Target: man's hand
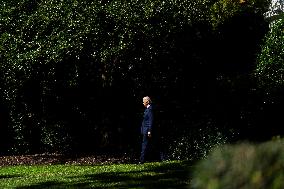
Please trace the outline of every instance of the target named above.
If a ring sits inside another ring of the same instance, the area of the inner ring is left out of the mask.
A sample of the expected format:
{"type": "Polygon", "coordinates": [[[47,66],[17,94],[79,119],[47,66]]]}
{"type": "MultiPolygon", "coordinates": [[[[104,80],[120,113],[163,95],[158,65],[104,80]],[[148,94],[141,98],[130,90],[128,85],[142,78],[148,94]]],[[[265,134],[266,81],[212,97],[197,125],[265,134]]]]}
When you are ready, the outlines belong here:
{"type": "Polygon", "coordinates": [[[148,137],[151,137],[151,132],[149,130],[148,135],[148,137]]]}

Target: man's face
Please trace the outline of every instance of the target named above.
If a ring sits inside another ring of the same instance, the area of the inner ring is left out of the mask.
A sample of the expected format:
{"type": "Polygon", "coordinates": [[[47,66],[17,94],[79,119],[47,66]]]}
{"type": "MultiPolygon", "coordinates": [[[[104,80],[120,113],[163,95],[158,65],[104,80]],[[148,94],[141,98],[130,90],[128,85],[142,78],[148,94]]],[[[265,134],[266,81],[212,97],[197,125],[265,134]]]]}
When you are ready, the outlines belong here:
{"type": "Polygon", "coordinates": [[[147,106],[149,103],[148,99],[144,98],[143,99],[143,103],[144,107],[148,107],[147,106]]]}

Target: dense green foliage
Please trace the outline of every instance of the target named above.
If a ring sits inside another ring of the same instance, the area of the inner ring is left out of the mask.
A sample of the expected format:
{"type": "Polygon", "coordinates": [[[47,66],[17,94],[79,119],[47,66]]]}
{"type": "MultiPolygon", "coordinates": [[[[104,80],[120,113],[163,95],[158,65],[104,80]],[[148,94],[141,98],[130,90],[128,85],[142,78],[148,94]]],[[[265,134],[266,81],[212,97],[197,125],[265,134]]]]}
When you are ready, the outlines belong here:
{"type": "MultiPolygon", "coordinates": [[[[140,100],[144,94],[152,96],[157,112],[157,125],[162,128],[166,143],[175,149],[187,134],[194,133],[210,126],[210,131],[219,130],[221,137],[241,128],[247,133],[247,125],[255,125],[263,120],[254,120],[262,106],[258,105],[259,93],[255,92],[254,82],[250,76],[255,64],[256,53],[259,49],[260,42],[267,30],[267,24],[262,16],[266,9],[268,1],[253,0],[249,1],[219,0],[177,1],[148,0],[142,1],[133,0],[129,1],[79,1],[75,0],[63,1],[58,0],[36,1],[19,0],[15,1],[2,0],[0,20],[1,31],[0,44],[0,68],[1,126],[1,145],[4,152],[30,153],[51,151],[66,152],[83,152],[109,148],[135,150],[140,146],[138,139],[142,107],[140,100]]],[[[213,136],[214,132],[207,135],[213,136]]]]}
{"type": "Polygon", "coordinates": [[[271,141],[266,143],[256,144],[244,143],[233,145],[228,145],[217,148],[205,159],[199,162],[195,168],[192,183],[192,188],[212,189],[227,188],[235,189],[242,188],[252,189],[259,188],[268,188],[279,189],[284,187],[284,177],[283,173],[284,165],[283,157],[284,157],[283,141],[271,141]]]}
{"type": "MultiPolygon", "coordinates": [[[[283,19],[279,19],[274,21],[271,25],[271,29],[266,35],[261,44],[261,52],[258,54],[256,67],[253,73],[257,81],[258,88],[264,91],[263,99],[263,103],[267,110],[264,114],[271,118],[267,124],[279,125],[282,119],[282,113],[278,110],[283,107],[284,101],[283,78],[284,58],[283,49],[284,51],[283,36],[284,38],[283,27],[283,19]]],[[[281,129],[280,133],[283,133],[283,129],[281,129]]]]}
{"type": "Polygon", "coordinates": [[[283,41],[284,33],[283,29],[284,27],[284,22],[282,19],[273,23],[271,31],[267,34],[262,45],[262,49],[261,52],[258,57],[258,62],[256,70],[256,76],[257,76],[259,80],[259,84],[263,87],[267,88],[269,92],[270,91],[274,89],[279,89],[283,88],[283,79],[284,71],[283,73],[284,63],[284,45],[283,41]]]}
{"type": "Polygon", "coordinates": [[[247,11],[252,11],[257,14],[261,15],[267,11],[270,3],[270,0],[219,0],[214,3],[211,8],[211,12],[210,16],[213,26],[215,27],[221,24],[223,24],[232,18],[241,13],[246,14],[249,12],[247,11]]]}
{"type": "MultiPolygon", "coordinates": [[[[125,94],[132,93],[134,98],[139,94],[138,90],[151,80],[156,83],[161,81],[167,83],[160,86],[175,85],[162,80],[175,81],[177,74],[170,67],[177,66],[169,64],[165,65],[154,64],[161,57],[168,56],[176,47],[176,36],[194,22],[204,19],[200,13],[203,8],[195,9],[204,2],[189,3],[183,0],[179,3],[158,1],[148,1],[142,2],[132,1],[128,2],[112,1],[108,3],[83,1],[79,2],[74,0],[66,2],[58,1],[34,1],[4,2],[1,18],[1,23],[3,30],[1,38],[2,83],[3,101],[7,106],[11,120],[12,129],[16,145],[24,145],[23,149],[34,148],[30,144],[42,144],[47,147],[43,150],[57,148],[68,147],[74,139],[74,134],[80,130],[83,134],[93,133],[105,126],[108,119],[116,123],[116,119],[107,117],[112,105],[103,104],[99,99],[114,92],[117,87],[121,90],[125,90],[125,94]],[[165,77],[170,72],[175,74],[171,77],[165,77]],[[157,67],[165,67],[163,71],[157,67]],[[145,77],[145,72],[150,74],[145,77]],[[79,125],[69,126],[75,123],[79,125]]],[[[89,135],[95,138],[108,132],[89,135]]],[[[84,134],[79,137],[89,137],[84,134]]],[[[15,146],[15,150],[22,148],[15,146]]]]}

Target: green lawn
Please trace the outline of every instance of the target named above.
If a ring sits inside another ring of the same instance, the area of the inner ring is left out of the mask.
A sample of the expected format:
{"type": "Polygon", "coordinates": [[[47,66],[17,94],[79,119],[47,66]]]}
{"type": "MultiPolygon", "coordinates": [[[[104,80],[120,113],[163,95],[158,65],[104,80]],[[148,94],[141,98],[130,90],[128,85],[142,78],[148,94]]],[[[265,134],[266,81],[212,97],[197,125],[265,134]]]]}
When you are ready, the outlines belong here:
{"type": "Polygon", "coordinates": [[[187,162],[175,161],[169,161],[171,162],[153,163],[146,163],[142,165],[130,164],[121,164],[88,166],[70,165],[51,165],[29,166],[9,166],[0,168],[0,188],[34,189],[67,188],[143,188],[152,189],[188,188],[189,180],[189,171],[190,167],[187,162]]]}

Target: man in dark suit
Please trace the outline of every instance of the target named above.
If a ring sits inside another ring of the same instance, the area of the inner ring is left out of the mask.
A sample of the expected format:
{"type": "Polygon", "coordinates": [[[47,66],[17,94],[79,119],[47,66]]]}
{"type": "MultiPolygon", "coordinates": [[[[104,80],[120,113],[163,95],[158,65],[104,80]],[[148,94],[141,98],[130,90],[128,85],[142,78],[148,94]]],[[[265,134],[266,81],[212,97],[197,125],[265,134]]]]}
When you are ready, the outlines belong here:
{"type": "Polygon", "coordinates": [[[142,141],[142,146],[141,150],[140,163],[144,163],[145,161],[145,157],[149,147],[149,141],[152,136],[153,120],[154,119],[152,107],[151,102],[152,104],[152,102],[149,96],[145,96],[144,98],[143,96],[143,104],[145,108],[141,128],[141,133],[143,138],[142,141]]]}

